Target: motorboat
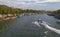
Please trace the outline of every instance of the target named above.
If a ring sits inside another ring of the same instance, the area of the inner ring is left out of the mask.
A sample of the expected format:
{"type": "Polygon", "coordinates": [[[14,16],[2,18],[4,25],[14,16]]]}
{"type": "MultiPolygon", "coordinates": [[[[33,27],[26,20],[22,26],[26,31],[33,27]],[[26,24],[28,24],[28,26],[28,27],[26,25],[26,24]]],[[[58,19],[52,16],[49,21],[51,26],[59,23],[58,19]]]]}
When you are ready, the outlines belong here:
{"type": "Polygon", "coordinates": [[[50,24],[40,19],[37,21],[33,22],[34,24],[40,27],[40,25],[41,25],[50,30],[60,35],[60,30],[52,27],[47,24],[50,24]]]}
{"type": "Polygon", "coordinates": [[[40,18],[37,22],[40,24],[38,25],[43,25],[46,24],[44,25],[49,24],[41,19],[40,18]]]}
{"type": "Polygon", "coordinates": [[[40,25],[43,25],[47,23],[41,19],[40,19],[34,22],[31,22],[34,24],[40,27],[40,25]]]}

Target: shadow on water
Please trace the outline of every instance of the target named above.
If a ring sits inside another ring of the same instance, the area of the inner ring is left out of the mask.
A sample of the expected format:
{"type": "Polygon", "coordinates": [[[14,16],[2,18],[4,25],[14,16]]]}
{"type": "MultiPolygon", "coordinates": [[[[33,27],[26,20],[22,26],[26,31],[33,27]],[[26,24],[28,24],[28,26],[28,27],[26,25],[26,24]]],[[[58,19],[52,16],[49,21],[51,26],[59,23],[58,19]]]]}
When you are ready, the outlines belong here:
{"type": "Polygon", "coordinates": [[[3,34],[4,30],[10,26],[10,22],[11,24],[13,20],[3,20],[5,21],[1,21],[0,24],[0,37],[2,37],[2,32],[3,34]]]}

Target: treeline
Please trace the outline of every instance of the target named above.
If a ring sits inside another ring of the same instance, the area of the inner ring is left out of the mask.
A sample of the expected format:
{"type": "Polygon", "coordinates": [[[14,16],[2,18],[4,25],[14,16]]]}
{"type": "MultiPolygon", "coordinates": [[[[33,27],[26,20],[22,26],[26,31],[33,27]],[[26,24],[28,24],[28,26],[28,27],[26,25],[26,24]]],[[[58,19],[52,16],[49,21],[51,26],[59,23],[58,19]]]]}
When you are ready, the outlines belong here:
{"type": "Polygon", "coordinates": [[[60,9],[53,11],[47,11],[49,12],[48,15],[53,16],[58,19],[60,19],[60,9]]]}
{"type": "Polygon", "coordinates": [[[43,10],[36,10],[28,9],[24,10],[19,8],[15,8],[9,7],[5,5],[0,5],[0,14],[15,14],[26,13],[41,13],[45,11],[43,10]]]}
{"type": "Polygon", "coordinates": [[[59,9],[55,11],[52,11],[56,14],[60,14],[60,9],[59,9]]]}
{"type": "Polygon", "coordinates": [[[0,14],[10,14],[21,13],[22,9],[14,8],[9,7],[5,5],[0,5],[0,14]]]}
{"type": "Polygon", "coordinates": [[[60,9],[57,10],[53,12],[55,12],[54,15],[55,18],[60,19],[60,9]]]}
{"type": "Polygon", "coordinates": [[[39,13],[37,14],[42,13],[45,11],[43,10],[35,10],[31,9],[27,9],[22,11],[25,13],[39,13]]]}

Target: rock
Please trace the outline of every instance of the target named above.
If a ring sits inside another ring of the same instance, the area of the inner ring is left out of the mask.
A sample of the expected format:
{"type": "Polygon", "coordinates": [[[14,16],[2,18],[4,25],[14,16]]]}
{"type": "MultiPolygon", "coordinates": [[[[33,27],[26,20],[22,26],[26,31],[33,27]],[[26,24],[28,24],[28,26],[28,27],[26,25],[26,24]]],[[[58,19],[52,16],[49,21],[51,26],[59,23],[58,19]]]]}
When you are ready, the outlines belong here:
{"type": "Polygon", "coordinates": [[[54,17],[58,19],[60,19],[60,14],[56,14],[54,17]]]}

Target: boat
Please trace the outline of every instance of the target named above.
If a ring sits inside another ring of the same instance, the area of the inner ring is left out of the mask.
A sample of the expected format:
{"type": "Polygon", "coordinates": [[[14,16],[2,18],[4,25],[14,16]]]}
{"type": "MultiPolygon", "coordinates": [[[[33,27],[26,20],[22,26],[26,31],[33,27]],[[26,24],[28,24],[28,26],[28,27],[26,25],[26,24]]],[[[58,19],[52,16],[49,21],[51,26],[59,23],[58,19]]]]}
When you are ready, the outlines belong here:
{"type": "Polygon", "coordinates": [[[50,30],[60,35],[60,30],[52,27],[47,24],[50,24],[40,19],[39,20],[34,22],[36,25],[40,27],[41,25],[50,30]]]}

